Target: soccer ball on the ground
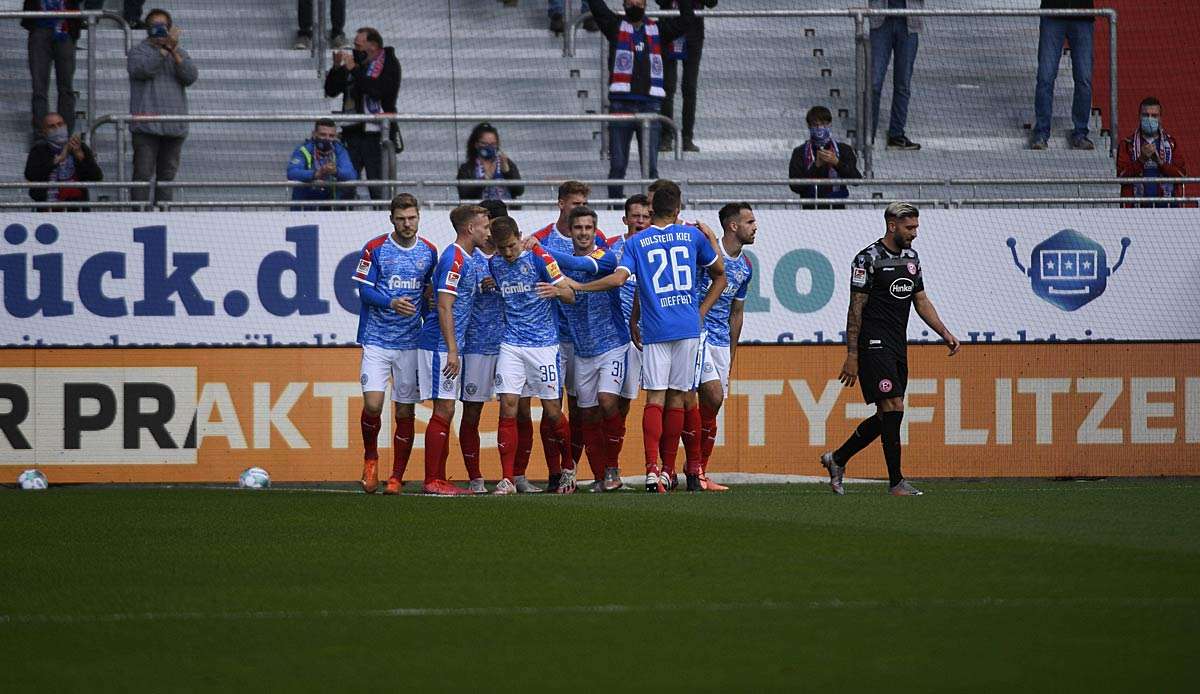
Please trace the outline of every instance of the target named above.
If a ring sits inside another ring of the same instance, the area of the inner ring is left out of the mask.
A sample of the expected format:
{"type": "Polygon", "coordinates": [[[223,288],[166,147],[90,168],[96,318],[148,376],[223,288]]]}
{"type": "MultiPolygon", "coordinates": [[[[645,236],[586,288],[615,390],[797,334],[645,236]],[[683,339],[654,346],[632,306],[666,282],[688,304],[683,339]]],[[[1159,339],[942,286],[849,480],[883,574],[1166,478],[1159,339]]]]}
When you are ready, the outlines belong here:
{"type": "Polygon", "coordinates": [[[48,488],[48,479],[40,470],[34,469],[29,469],[22,472],[18,478],[18,483],[23,490],[44,490],[48,488]]]}
{"type": "Polygon", "coordinates": [[[267,471],[258,467],[251,467],[242,472],[239,477],[238,484],[240,488],[257,489],[265,489],[270,487],[270,477],[267,471]]]}

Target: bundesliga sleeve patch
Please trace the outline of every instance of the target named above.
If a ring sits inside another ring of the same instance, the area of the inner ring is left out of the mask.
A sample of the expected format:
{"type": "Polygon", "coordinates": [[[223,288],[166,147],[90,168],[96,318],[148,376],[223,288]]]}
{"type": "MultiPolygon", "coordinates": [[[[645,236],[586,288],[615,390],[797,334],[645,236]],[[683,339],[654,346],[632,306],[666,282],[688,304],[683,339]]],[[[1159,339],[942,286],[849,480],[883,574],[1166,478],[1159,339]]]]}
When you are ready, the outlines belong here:
{"type": "Polygon", "coordinates": [[[451,271],[447,273],[445,284],[447,288],[456,289],[461,278],[461,274],[451,271]]]}
{"type": "Polygon", "coordinates": [[[558,278],[561,274],[557,261],[552,261],[547,264],[547,270],[549,274],[552,278],[558,278]]]}
{"type": "Polygon", "coordinates": [[[360,260],[357,267],[356,274],[364,277],[368,274],[371,267],[371,262],[365,258],[360,260]]]}
{"type": "Polygon", "coordinates": [[[853,285],[861,287],[865,286],[867,282],[867,270],[864,268],[856,267],[852,269],[852,274],[851,281],[853,285]]]}

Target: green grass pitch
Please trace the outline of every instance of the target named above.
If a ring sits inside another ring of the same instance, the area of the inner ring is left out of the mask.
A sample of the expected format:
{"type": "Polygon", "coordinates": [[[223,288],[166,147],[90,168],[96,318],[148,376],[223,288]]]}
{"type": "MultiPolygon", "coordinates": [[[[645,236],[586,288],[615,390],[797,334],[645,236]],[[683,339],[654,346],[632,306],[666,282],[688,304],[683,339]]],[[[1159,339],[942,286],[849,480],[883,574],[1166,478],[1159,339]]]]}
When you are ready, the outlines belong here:
{"type": "Polygon", "coordinates": [[[817,485],[737,487],[729,494],[623,494],[456,499],[382,496],[284,489],[262,492],[196,488],[63,487],[35,493],[0,490],[0,691],[362,691],[366,690],[581,691],[1192,691],[1200,632],[1200,481],[1112,479],[1092,482],[1008,481],[930,481],[922,498],[890,498],[880,485],[851,486],[841,499],[817,485]]]}

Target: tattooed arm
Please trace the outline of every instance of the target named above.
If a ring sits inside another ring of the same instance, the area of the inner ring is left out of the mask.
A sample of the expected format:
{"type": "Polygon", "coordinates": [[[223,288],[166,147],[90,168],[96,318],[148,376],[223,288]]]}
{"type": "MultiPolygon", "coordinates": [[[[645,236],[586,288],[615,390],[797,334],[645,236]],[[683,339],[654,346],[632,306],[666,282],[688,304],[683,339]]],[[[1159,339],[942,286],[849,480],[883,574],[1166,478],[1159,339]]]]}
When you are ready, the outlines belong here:
{"type": "Polygon", "coordinates": [[[851,292],[851,299],[847,319],[846,335],[847,349],[847,356],[838,379],[847,387],[853,386],[857,380],[858,370],[858,339],[861,328],[863,310],[868,298],[868,294],[860,292],[851,292]]]}

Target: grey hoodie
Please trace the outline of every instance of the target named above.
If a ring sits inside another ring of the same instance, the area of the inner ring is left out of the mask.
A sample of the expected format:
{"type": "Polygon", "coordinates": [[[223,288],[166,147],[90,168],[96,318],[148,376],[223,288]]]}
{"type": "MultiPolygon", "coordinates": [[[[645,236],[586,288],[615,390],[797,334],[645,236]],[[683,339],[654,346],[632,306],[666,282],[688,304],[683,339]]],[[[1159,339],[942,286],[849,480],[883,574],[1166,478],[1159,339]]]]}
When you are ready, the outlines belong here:
{"type": "MultiPolygon", "coordinates": [[[[177,65],[172,56],[162,56],[158,47],[146,39],[131,50],[127,57],[127,69],[130,79],[130,113],[136,115],[186,115],[188,111],[186,88],[195,82],[199,73],[188,55],[182,48],[177,49],[184,60],[177,65]]],[[[135,123],[130,125],[130,132],[172,137],[186,137],[188,133],[188,123],[135,123]]]]}

